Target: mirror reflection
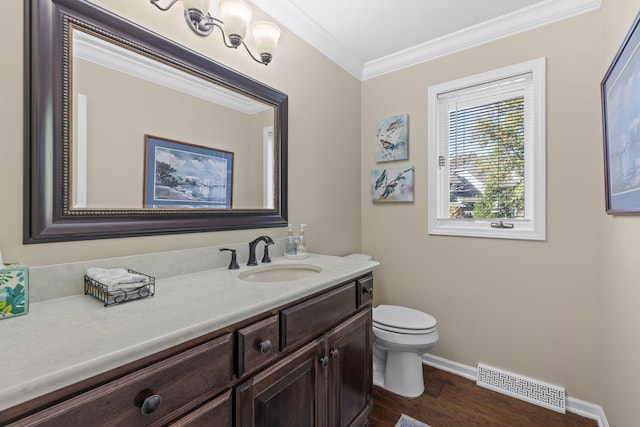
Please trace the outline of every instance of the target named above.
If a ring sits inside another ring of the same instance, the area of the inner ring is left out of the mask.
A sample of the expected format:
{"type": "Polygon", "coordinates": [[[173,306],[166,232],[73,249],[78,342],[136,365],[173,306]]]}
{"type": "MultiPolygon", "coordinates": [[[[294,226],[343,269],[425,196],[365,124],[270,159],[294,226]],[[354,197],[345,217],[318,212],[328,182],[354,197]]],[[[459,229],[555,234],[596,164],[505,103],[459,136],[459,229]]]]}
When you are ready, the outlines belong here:
{"type": "Polygon", "coordinates": [[[274,140],[275,108],[177,67],[77,28],[72,28],[71,102],[72,106],[71,171],[70,210],[95,209],[274,209],[274,140]]]}
{"type": "Polygon", "coordinates": [[[24,243],[38,243],[286,226],[288,195],[288,98],[286,94],[103,9],[86,0],[27,0],[25,4],[25,94],[24,243]]]}

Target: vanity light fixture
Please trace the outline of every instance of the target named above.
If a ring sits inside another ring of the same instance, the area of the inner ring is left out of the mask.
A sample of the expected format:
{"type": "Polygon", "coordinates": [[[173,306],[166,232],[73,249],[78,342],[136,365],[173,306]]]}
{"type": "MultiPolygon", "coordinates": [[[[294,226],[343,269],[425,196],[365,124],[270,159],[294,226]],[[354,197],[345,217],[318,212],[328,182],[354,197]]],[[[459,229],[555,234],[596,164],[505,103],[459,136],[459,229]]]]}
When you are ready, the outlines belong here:
{"type": "Polygon", "coordinates": [[[275,52],[281,31],[277,25],[267,21],[259,21],[252,24],[252,31],[256,49],[258,53],[259,59],[252,53],[244,41],[252,15],[252,8],[242,0],[220,0],[219,7],[223,19],[214,18],[209,12],[211,0],[173,0],[165,7],[159,5],[159,0],[150,0],[151,4],[163,11],[167,11],[178,1],[183,3],[185,20],[192,31],[201,36],[209,36],[216,26],[221,30],[224,44],[230,48],[236,48],[243,45],[253,60],[266,65],[270,63],[275,52]]]}

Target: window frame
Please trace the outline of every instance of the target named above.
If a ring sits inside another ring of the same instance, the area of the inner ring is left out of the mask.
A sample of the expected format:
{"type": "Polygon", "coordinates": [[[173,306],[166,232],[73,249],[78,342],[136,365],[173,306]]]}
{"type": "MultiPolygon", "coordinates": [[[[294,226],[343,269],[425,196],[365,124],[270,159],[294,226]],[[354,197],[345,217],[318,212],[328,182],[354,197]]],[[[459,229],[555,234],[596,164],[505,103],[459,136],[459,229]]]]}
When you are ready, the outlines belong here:
{"type": "Polygon", "coordinates": [[[530,240],[546,240],[546,78],[546,59],[544,57],[428,87],[428,234],[441,235],[530,240]],[[527,73],[532,74],[530,95],[525,98],[525,115],[526,125],[531,127],[526,131],[527,137],[525,141],[525,199],[526,213],[524,219],[512,218],[505,219],[474,219],[438,218],[438,213],[444,199],[448,210],[449,202],[449,182],[441,183],[438,161],[438,146],[441,134],[440,123],[441,106],[446,102],[437,100],[440,94],[477,86],[527,73]],[[506,223],[513,224],[513,228],[493,228],[492,223],[501,223],[501,220],[506,223]]]}

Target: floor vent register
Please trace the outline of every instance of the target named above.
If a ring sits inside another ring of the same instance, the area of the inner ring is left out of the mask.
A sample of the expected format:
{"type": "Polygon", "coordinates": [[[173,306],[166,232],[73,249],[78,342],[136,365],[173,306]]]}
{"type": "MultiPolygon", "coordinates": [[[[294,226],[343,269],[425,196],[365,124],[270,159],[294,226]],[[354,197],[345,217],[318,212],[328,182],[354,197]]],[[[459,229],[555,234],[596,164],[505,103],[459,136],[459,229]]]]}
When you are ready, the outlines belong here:
{"type": "Polygon", "coordinates": [[[478,365],[477,378],[477,385],[498,392],[562,413],[566,413],[565,402],[566,397],[564,388],[535,380],[506,371],[479,363],[478,365]]]}

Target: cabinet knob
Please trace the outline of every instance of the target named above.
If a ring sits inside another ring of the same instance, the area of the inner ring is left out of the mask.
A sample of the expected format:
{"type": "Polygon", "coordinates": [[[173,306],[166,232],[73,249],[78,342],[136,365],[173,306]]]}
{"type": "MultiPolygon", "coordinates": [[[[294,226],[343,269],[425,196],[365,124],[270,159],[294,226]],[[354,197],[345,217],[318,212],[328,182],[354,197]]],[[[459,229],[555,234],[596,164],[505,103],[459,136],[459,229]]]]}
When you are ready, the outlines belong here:
{"type": "Polygon", "coordinates": [[[272,345],[271,341],[267,339],[261,342],[260,341],[259,348],[261,353],[265,354],[271,350],[272,345]]]}
{"type": "Polygon", "coordinates": [[[153,394],[145,399],[142,405],[142,411],[143,415],[149,415],[156,411],[160,406],[162,402],[162,398],[157,394],[153,394]]]}
{"type": "Polygon", "coordinates": [[[373,293],[373,288],[367,288],[363,287],[362,289],[362,293],[365,294],[372,295],[373,293]]]}
{"type": "Polygon", "coordinates": [[[330,351],[330,356],[331,354],[332,359],[336,359],[339,355],[339,350],[337,349],[333,349],[335,350],[330,351]]]}
{"type": "Polygon", "coordinates": [[[328,367],[329,361],[328,357],[322,357],[321,359],[320,357],[321,366],[324,368],[328,367]]]}

